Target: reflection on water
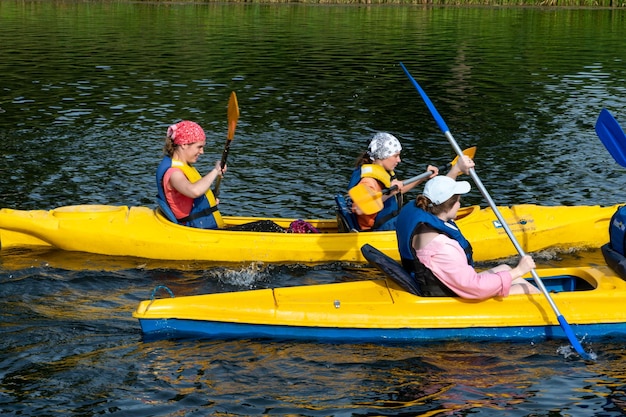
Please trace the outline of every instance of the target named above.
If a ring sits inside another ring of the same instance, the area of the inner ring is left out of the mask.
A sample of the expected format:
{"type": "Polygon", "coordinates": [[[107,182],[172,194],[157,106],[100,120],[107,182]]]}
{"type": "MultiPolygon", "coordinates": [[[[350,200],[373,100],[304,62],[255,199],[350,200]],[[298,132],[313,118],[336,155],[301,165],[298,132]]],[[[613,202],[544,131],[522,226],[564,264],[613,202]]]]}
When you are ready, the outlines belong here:
{"type": "MultiPolygon", "coordinates": [[[[592,127],[601,108],[608,107],[625,125],[624,104],[624,14],[622,10],[430,9],[411,7],[335,7],[236,5],[63,4],[35,3],[2,2],[0,33],[5,45],[0,52],[0,76],[5,94],[0,132],[5,163],[11,161],[10,182],[0,186],[3,205],[19,208],[48,208],[75,203],[152,205],[154,200],[153,170],[159,161],[165,127],[182,117],[199,121],[207,131],[209,142],[199,168],[206,171],[219,156],[226,133],[226,106],[230,90],[238,93],[241,115],[229,158],[229,171],[222,187],[222,210],[232,215],[253,214],[293,217],[326,217],[332,214],[332,195],[344,188],[354,160],[375,130],[388,130],[400,136],[404,148],[400,174],[408,178],[429,164],[449,161],[453,153],[418,96],[397,64],[402,61],[426,90],[462,147],[478,145],[478,172],[499,204],[529,202],[547,204],[612,204],[626,200],[623,190],[624,174],[596,138],[592,127]]],[[[475,189],[468,203],[485,203],[475,189]]]]}
{"type": "MultiPolygon", "coordinates": [[[[127,259],[128,269],[72,269],[82,260],[88,262],[92,255],[75,254],[43,264],[6,269],[17,264],[5,263],[0,270],[0,302],[3,313],[0,409],[32,415],[51,413],[73,415],[110,413],[122,415],[132,409],[137,415],[204,414],[223,411],[241,415],[459,415],[465,413],[528,415],[553,410],[571,416],[581,409],[604,415],[621,415],[624,382],[623,341],[582,342],[585,348],[598,354],[598,360],[588,363],[562,353],[565,341],[519,342],[466,342],[398,344],[356,344],[247,340],[142,340],[138,323],[130,315],[141,299],[148,299],[153,288],[164,284],[177,295],[184,295],[281,286],[380,278],[380,273],[373,268],[343,264],[313,266],[252,264],[236,266],[186,265],[134,265],[127,259]]],[[[538,256],[540,265],[593,263],[602,256],[596,251],[554,255],[546,252],[538,256]]],[[[24,259],[24,254],[3,255],[1,260],[24,259]]],[[[106,265],[104,256],[92,265],[106,265]]],[[[47,259],[44,252],[33,258],[47,259]]]]}
{"type": "MultiPolygon", "coordinates": [[[[604,150],[592,128],[601,108],[606,106],[626,127],[625,10],[586,10],[195,4],[1,1],[0,6],[0,173],[0,207],[43,209],[76,204],[154,205],[154,176],[166,126],[184,117],[200,122],[208,134],[208,147],[198,167],[206,171],[220,155],[226,133],[226,106],[231,90],[237,93],[241,114],[229,158],[229,170],[221,186],[222,211],[228,214],[297,217],[334,217],[332,195],[344,189],[352,164],[374,131],[387,130],[399,136],[404,147],[399,172],[405,178],[422,171],[427,164],[449,162],[453,153],[417,94],[397,64],[402,61],[425,89],[462,148],[478,145],[477,172],[498,204],[613,204],[625,201],[625,173],[604,150]]],[[[407,345],[335,344],[249,340],[229,341],[195,340],[144,342],[131,311],[160,284],[180,295],[379,278],[377,270],[357,265],[219,265],[195,262],[172,262],[43,251],[5,251],[0,253],[0,410],[7,415],[305,415],[309,416],[350,415],[623,415],[625,377],[622,341],[582,342],[599,355],[591,364],[563,354],[563,341],[532,343],[446,343],[407,345]]],[[[549,266],[603,263],[599,250],[585,252],[536,254],[539,265],[549,266]]],[[[485,204],[474,189],[465,204],[485,204]]]]}

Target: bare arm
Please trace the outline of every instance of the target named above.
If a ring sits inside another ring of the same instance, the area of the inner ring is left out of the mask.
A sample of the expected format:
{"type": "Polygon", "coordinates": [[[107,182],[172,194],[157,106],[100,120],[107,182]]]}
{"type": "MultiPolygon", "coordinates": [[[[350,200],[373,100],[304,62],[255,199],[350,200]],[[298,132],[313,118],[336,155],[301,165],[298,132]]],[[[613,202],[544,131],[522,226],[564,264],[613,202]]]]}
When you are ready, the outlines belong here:
{"type": "Polygon", "coordinates": [[[215,180],[218,176],[222,176],[226,170],[226,166],[222,172],[220,161],[217,161],[216,166],[206,175],[194,183],[190,182],[181,170],[176,169],[171,175],[169,181],[171,186],[179,192],[184,195],[191,198],[196,198],[204,194],[208,191],[215,180]]]}

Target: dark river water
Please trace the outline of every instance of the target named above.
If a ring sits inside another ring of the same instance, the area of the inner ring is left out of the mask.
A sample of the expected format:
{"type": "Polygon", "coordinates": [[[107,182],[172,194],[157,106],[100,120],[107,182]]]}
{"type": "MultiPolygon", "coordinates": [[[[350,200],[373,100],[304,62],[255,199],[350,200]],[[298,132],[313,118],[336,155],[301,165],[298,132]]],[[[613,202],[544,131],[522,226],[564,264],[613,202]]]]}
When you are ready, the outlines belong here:
{"type": "MultiPolygon", "coordinates": [[[[206,152],[197,165],[204,172],[220,157],[227,131],[226,108],[230,91],[236,91],[241,114],[230,152],[229,169],[219,191],[224,214],[301,217],[334,217],[333,194],[343,191],[354,161],[376,130],[397,134],[404,147],[398,173],[405,178],[422,172],[428,163],[443,164],[455,155],[398,63],[403,62],[429,95],[462,148],[478,145],[476,171],[497,204],[604,205],[626,202],[626,170],[617,165],[594,134],[594,122],[605,107],[626,127],[626,10],[503,8],[456,8],[214,4],[172,4],[120,2],[0,1],[0,208],[45,209],[74,204],[154,205],[154,176],[167,126],[181,119],[193,119],[205,128],[208,138],[206,152]]],[[[144,340],[131,311],[159,285],[166,285],[177,295],[365,279],[379,276],[373,269],[357,265],[221,265],[104,257],[48,251],[1,251],[0,260],[0,414],[20,416],[203,416],[207,415],[396,416],[482,415],[505,416],[621,416],[626,408],[626,360],[623,340],[582,341],[599,359],[589,363],[563,352],[564,342],[514,343],[461,341],[435,344],[386,345],[247,340],[144,340]]],[[[598,251],[567,254],[537,253],[541,265],[601,263],[598,251]]],[[[486,205],[476,189],[463,202],[486,205]]]]}

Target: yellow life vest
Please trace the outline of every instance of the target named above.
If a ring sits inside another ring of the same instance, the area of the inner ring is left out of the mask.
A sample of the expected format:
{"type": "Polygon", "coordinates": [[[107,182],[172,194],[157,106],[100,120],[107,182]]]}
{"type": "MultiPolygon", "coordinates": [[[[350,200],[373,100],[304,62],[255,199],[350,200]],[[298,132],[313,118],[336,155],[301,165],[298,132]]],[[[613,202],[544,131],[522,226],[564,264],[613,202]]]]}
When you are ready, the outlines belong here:
{"type": "Polygon", "coordinates": [[[376,164],[363,164],[361,167],[361,178],[370,177],[368,178],[373,178],[379,181],[383,184],[385,188],[389,188],[391,185],[391,177],[396,174],[392,171],[391,173],[385,170],[385,168],[380,165],[376,164]]]}

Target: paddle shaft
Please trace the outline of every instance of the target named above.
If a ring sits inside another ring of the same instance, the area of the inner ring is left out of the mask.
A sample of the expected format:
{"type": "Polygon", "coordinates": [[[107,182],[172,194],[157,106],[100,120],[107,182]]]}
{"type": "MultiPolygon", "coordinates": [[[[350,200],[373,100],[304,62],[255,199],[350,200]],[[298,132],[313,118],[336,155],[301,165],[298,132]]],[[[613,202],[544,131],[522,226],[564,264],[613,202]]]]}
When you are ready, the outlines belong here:
{"type": "MultiPolygon", "coordinates": [[[[402,180],[403,185],[408,185],[417,181],[430,177],[434,172],[430,170],[423,173],[403,181],[402,180]]],[[[396,185],[388,188],[381,191],[382,194],[385,195],[394,191],[399,187],[396,185]]],[[[451,162],[447,164],[439,167],[438,168],[439,171],[443,171],[447,169],[451,166],[451,162]]]]}
{"type": "MultiPolygon", "coordinates": [[[[589,353],[585,352],[580,343],[575,336],[569,324],[561,314],[538,274],[533,268],[531,274],[549,303],[555,314],[563,330],[574,348],[584,359],[590,359],[589,353]]],[[[424,91],[401,62],[400,65],[419,93],[442,131],[457,155],[462,158],[462,151],[449,130],[445,122],[436,109],[424,91]]],[[[521,257],[525,256],[525,253],[506,222],[495,203],[484,186],[473,168],[470,168],[469,174],[495,214],[498,220],[521,257]]]]}
{"type": "Polygon", "coordinates": [[[221,159],[221,167],[223,170],[226,165],[227,158],[229,153],[230,144],[232,143],[232,138],[228,139],[227,139],[225,144],[221,159]]]}
{"type": "MultiPolygon", "coordinates": [[[[226,141],[222,154],[221,161],[221,169],[223,170],[226,165],[226,163],[229,152],[230,145],[232,141],[232,138],[228,138],[226,141]]],[[[216,179],[215,187],[213,191],[214,196],[217,197],[219,194],[219,190],[222,177],[218,176],[216,179]]]]}
{"type": "MultiPolygon", "coordinates": [[[[230,96],[228,106],[228,130],[227,137],[223,151],[220,164],[222,171],[226,165],[227,158],[229,153],[230,146],[234,137],[234,134],[239,115],[239,110],[235,92],[233,91],[230,96]]],[[[218,176],[216,179],[215,187],[213,191],[214,196],[218,197],[222,177],[218,176]]]]}
{"type": "MultiPolygon", "coordinates": [[[[453,160],[453,161],[446,164],[438,167],[438,171],[441,172],[450,169],[456,162],[460,158],[464,155],[468,155],[472,159],[476,151],[476,147],[472,147],[460,152],[462,153],[453,160]]],[[[414,182],[427,178],[433,174],[433,171],[430,170],[423,173],[403,181],[403,185],[408,185],[414,182]]],[[[382,191],[383,194],[387,194],[395,190],[398,187],[394,185],[394,186],[382,191]]]]}

